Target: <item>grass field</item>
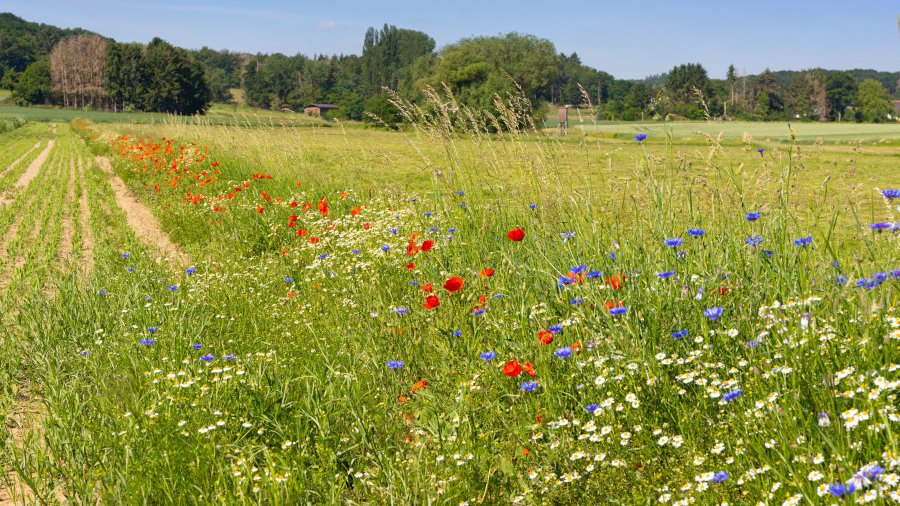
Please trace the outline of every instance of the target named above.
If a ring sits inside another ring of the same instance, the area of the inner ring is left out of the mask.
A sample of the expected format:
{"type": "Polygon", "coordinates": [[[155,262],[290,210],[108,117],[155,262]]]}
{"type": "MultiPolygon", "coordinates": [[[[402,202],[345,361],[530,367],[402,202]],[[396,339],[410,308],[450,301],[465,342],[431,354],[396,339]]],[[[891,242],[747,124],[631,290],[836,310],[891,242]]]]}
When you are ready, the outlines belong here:
{"type": "Polygon", "coordinates": [[[0,104],[0,115],[15,115],[24,117],[30,121],[47,122],[68,122],[77,118],[88,119],[96,123],[175,124],[250,126],[268,125],[274,127],[306,127],[310,126],[331,127],[330,123],[317,118],[308,117],[300,113],[294,113],[265,110],[236,105],[214,104],[206,114],[201,116],[179,116],[168,114],[140,112],[121,113],[102,111],[83,111],[71,109],[44,107],[23,107],[0,104]]]}
{"type": "Polygon", "coordinates": [[[448,116],[418,119],[406,132],[334,128],[291,128],[260,122],[250,126],[178,123],[32,123],[2,135],[0,231],[0,298],[5,309],[0,344],[0,411],[8,417],[1,462],[10,472],[0,494],[19,502],[222,504],[606,504],[838,504],[857,500],[887,505],[900,500],[897,391],[900,386],[900,264],[898,148],[871,140],[847,144],[854,131],[834,132],[840,143],[793,143],[772,133],[741,140],[671,135],[642,126],[649,138],[554,136],[531,130],[495,135],[448,116]]]}

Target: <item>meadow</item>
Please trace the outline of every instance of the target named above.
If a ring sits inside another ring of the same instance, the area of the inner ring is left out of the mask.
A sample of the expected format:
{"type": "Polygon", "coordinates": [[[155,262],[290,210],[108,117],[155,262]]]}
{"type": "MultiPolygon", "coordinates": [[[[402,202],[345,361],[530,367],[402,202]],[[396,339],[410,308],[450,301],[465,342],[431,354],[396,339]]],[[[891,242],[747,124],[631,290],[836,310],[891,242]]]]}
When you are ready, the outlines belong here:
{"type": "Polygon", "coordinates": [[[1,135],[0,296],[4,309],[0,342],[0,410],[7,418],[0,461],[8,472],[0,497],[12,502],[219,504],[792,504],[897,503],[900,499],[897,391],[900,386],[900,247],[900,151],[884,131],[822,131],[819,125],[769,125],[616,125],[617,130],[560,137],[520,116],[513,102],[504,117],[480,121],[473,112],[443,101],[426,111],[401,103],[409,123],[401,133],[348,126],[176,122],[144,123],[87,121],[29,123],[1,135]]]}

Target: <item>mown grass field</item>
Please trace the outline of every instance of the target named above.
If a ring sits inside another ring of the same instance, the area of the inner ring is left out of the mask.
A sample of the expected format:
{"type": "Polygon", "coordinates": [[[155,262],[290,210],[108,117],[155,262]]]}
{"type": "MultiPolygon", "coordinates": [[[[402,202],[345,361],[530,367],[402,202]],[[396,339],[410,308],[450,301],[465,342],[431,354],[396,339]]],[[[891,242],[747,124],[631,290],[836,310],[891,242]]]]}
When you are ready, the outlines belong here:
{"type": "Polygon", "coordinates": [[[649,504],[840,504],[858,500],[887,505],[900,499],[897,393],[900,382],[898,197],[900,149],[876,143],[793,143],[788,139],[666,136],[646,128],[647,139],[555,137],[536,130],[494,135],[438,116],[400,132],[340,128],[77,122],[29,125],[1,135],[0,168],[19,160],[0,181],[8,190],[1,212],[4,317],[0,354],[0,410],[7,416],[2,461],[9,473],[3,492],[21,502],[281,504],[649,504]],[[162,225],[134,230],[134,203],[123,199],[118,177],[162,225]],[[28,185],[18,184],[53,138],[54,145],[28,185]]]}

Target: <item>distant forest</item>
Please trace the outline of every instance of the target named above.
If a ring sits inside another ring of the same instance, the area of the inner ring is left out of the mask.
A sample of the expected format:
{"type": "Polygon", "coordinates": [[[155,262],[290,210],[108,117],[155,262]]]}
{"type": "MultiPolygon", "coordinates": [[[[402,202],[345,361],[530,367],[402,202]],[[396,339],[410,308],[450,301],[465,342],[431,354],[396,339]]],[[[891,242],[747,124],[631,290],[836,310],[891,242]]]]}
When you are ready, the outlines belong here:
{"type": "Polygon", "coordinates": [[[739,75],[731,65],[726,79],[711,79],[701,64],[687,63],[642,80],[623,80],[582,63],[577,54],[559,54],[550,40],[516,33],[500,36],[467,38],[437,50],[434,39],[425,33],[387,25],[367,30],[360,55],[315,55],[251,54],[206,48],[191,50],[175,47],[158,38],[147,44],[123,43],[80,29],[65,29],[26,21],[10,13],[0,14],[0,87],[12,90],[12,100],[22,104],[44,104],[117,111],[154,111],[181,114],[203,113],[211,102],[233,102],[233,89],[240,89],[245,102],[255,107],[297,111],[312,103],[331,103],[340,107],[331,116],[366,121],[373,114],[390,124],[401,121],[384,91],[386,87],[415,102],[421,100],[426,89],[447,86],[461,103],[483,110],[494,110],[494,97],[522,93],[536,108],[546,103],[579,106],[592,103],[600,120],[632,120],[665,118],[884,122],[897,120],[891,101],[900,98],[900,72],[810,69],[799,71],[766,71],[757,75],[739,75]]]}

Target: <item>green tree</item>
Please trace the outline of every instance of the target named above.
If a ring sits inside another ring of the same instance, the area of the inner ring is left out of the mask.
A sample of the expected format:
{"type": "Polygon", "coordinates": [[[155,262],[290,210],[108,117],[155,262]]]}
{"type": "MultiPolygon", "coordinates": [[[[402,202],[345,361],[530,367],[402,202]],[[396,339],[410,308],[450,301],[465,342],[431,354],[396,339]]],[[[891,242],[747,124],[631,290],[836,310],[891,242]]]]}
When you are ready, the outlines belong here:
{"type": "Polygon", "coordinates": [[[831,119],[840,121],[843,116],[846,109],[853,104],[856,98],[857,86],[852,76],[847,72],[830,72],[826,79],[826,96],[831,112],[831,119]]]}
{"type": "Polygon", "coordinates": [[[147,72],[143,62],[143,46],[136,43],[118,43],[110,41],[107,46],[106,61],[104,69],[106,90],[112,100],[114,109],[123,111],[128,110],[143,110],[142,98],[147,84],[147,72]]]}
{"type": "Polygon", "coordinates": [[[21,102],[26,102],[32,104],[46,104],[51,102],[52,96],[52,81],[50,71],[50,63],[47,58],[43,58],[29,65],[22,74],[20,79],[14,91],[15,99],[21,102]]]}
{"type": "Polygon", "coordinates": [[[387,95],[382,93],[370,97],[365,103],[365,121],[370,123],[381,124],[385,124],[390,127],[395,127],[400,121],[399,111],[396,108],[390,101],[387,95]]]}
{"type": "Polygon", "coordinates": [[[380,94],[383,86],[406,94],[411,93],[414,79],[411,70],[412,64],[421,56],[431,54],[435,47],[435,41],[423,32],[399,28],[385,24],[380,31],[370,27],[365,35],[362,55],[360,59],[362,92],[367,95],[380,94]]]}
{"type": "Polygon", "coordinates": [[[879,81],[872,79],[866,79],[859,84],[857,95],[857,102],[862,119],[867,122],[883,122],[887,120],[888,116],[892,111],[889,93],[879,81]]]}
{"type": "Polygon", "coordinates": [[[710,97],[711,85],[706,71],[701,64],[684,64],[675,67],[670,71],[666,79],[665,88],[674,111],[690,118],[697,119],[703,119],[703,112],[698,103],[701,97],[705,102],[710,97]],[[700,97],[696,96],[699,91],[700,97]]]}
{"type": "Polygon", "coordinates": [[[188,51],[173,46],[158,38],[154,38],[148,45],[145,51],[143,62],[147,77],[147,84],[142,101],[145,110],[186,115],[203,113],[209,105],[211,94],[204,75],[204,69],[188,51]]]}

